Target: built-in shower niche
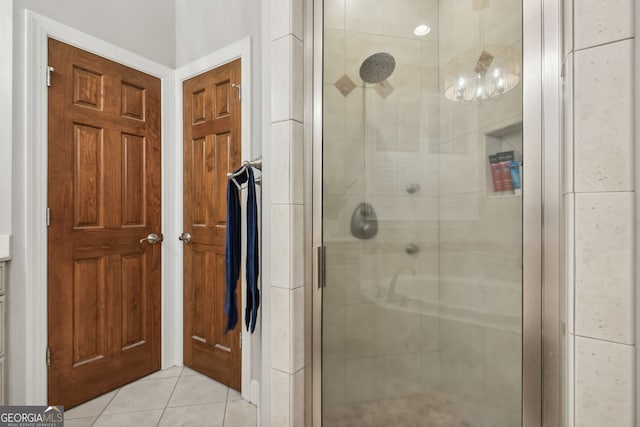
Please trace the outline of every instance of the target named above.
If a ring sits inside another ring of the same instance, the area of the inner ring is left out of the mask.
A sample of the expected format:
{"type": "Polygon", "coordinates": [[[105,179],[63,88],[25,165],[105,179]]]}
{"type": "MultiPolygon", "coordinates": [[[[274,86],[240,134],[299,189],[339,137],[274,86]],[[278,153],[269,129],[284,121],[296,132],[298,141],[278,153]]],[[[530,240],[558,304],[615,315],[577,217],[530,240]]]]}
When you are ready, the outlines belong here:
{"type": "Polygon", "coordinates": [[[485,169],[485,195],[488,197],[507,197],[520,196],[522,189],[522,165],[523,161],[522,154],[523,141],[522,122],[519,122],[512,125],[493,130],[484,134],[485,148],[485,157],[484,161],[485,169]],[[519,180],[512,175],[509,164],[512,160],[521,162],[519,173],[519,180]]]}

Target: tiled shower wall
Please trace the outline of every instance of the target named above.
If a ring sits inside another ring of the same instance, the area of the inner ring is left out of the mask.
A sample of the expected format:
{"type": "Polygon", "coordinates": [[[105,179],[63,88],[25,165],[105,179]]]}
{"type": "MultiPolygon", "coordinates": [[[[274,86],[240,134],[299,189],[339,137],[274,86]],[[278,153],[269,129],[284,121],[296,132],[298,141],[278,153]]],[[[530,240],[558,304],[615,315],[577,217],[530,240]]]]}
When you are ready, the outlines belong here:
{"type": "Polygon", "coordinates": [[[565,247],[565,283],[567,290],[567,369],[568,375],[565,424],[569,427],[635,426],[635,270],[634,101],[634,0],[564,0],[564,127],[565,165],[564,169],[565,247]]]}
{"type": "Polygon", "coordinates": [[[323,238],[327,252],[327,282],[323,297],[323,412],[332,413],[336,405],[401,397],[433,389],[439,377],[438,326],[437,313],[427,316],[410,307],[427,299],[438,302],[438,157],[437,153],[438,121],[438,42],[437,19],[428,22],[434,27],[427,37],[418,37],[413,34],[415,15],[437,18],[438,0],[405,0],[402,5],[390,0],[367,2],[334,0],[325,2],[323,178],[323,238]],[[369,56],[381,52],[391,54],[397,63],[393,72],[382,84],[364,83],[359,72],[361,65],[369,56]],[[353,236],[350,229],[351,216],[362,201],[373,206],[379,226],[378,233],[370,239],[362,240],[353,236]],[[405,250],[410,243],[418,247],[418,253],[408,255],[405,250]],[[413,194],[406,191],[410,184],[421,186],[413,194]]]}
{"type": "MultiPolygon", "coordinates": [[[[516,157],[522,160],[522,83],[498,99],[466,104],[451,101],[440,94],[440,175],[439,179],[440,201],[440,302],[442,307],[463,307],[468,314],[457,316],[442,316],[440,321],[441,389],[462,412],[466,420],[478,426],[507,427],[519,425],[521,401],[521,378],[522,240],[522,196],[512,192],[498,193],[493,191],[489,170],[488,154],[513,150],[516,157]]],[[[440,36],[439,53],[442,82],[450,60],[480,45],[492,54],[499,55],[500,49],[493,46],[512,46],[521,51],[522,33],[520,22],[521,2],[510,0],[493,0],[482,5],[477,2],[455,2],[440,0],[440,36]]]]}
{"type": "Polygon", "coordinates": [[[304,425],[305,366],[304,347],[304,259],[303,138],[303,122],[304,118],[303,95],[303,0],[271,0],[265,12],[269,17],[270,56],[264,61],[270,68],[271,107],[270,116],[271,129],[270,146],[263,148],[263,152],[269,150],[269,159],[273,159],[267,167],[270,172],[270,243],[270,276],[263,283],[270,286],[271,321],[270,352],[270,401],[270,419],[263,423],[274,427],[295,427],[304,425]]]}

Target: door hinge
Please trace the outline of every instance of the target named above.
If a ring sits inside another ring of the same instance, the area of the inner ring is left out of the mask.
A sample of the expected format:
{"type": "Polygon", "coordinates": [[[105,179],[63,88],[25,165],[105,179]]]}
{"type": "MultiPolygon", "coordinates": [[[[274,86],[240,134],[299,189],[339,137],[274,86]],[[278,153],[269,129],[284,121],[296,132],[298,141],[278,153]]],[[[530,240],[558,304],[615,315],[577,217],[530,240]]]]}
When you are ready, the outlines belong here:
{"type": "Polygon", "coordinates": [[[51,75],[55,70],[55,68],[51,66],[47,66],[46,71],[46,83],[49,88],[51,85],[51,75]]]}
{"type": "Polygon", "coordinates": [[[47,367],[50,367],[51,365],[51,354],[50,347],[47,347],[46,358],[47,367]]]}
{"type": "Polygon", "coordinates": [[[46,224],[48,228],[50,226],[51,218],[51,213],[50,208],[47,208],[46,211],[46,224]]]}
{"type": "Polygon", "coordinates": [[[233,87],[237,89],[238,89],[238,100],[241,101],[242,101],[242,88],[241,84],[232,84],[232,88],[233,87]]]}
{"type": "Polygon", "coordinates": [[[239,348],[242,349],[242,332],[239,332],[239,348]]]}

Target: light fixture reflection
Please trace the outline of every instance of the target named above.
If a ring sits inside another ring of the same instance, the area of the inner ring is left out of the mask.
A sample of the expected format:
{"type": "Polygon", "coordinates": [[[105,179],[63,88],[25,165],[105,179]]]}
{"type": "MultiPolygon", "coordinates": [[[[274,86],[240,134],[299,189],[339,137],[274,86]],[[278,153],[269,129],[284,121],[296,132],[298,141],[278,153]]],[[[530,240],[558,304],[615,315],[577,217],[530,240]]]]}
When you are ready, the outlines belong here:
{"type": "Polygon", "coordinates": [[[492,45],[467,51],[450,60],[445,69],[445,96],[451,100],[463,103],[497,98],[518,85],[520,78],[520,51],[516,47],[500,45],[492,45]]]}
{"type": "Polygon", "coordinates": [[[431,29],[428,25],[424,24],[420,24],[415,28],[414,33],[417,36],[423,36],[428,34],[431,30],[431,29]]]}

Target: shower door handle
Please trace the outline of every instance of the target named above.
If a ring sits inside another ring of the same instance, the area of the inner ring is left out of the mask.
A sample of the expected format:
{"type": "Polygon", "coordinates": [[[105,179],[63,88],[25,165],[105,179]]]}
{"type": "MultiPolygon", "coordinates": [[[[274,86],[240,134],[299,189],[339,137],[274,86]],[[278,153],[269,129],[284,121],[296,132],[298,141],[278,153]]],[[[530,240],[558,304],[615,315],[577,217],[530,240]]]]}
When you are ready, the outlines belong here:
{"type": "Polygon", "coordinates": [[[326,248],[323,246],[317,246],[317,275],[318,284],[317,286],[319,290],[326,286],[326,268],[325,264],[326,256],[326,248]]]}

